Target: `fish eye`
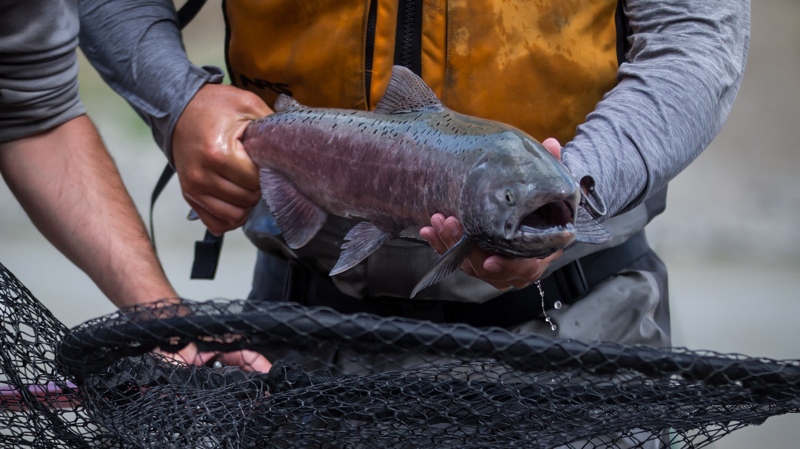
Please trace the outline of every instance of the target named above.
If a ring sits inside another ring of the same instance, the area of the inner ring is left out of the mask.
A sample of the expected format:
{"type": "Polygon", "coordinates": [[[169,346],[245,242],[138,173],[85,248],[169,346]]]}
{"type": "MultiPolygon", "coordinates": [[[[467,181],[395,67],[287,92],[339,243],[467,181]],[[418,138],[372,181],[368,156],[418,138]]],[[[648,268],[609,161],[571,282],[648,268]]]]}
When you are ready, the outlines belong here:
{"type": "Polygon", "coordinates": [[[507,204],[512,205],[514,205],[515,201],[515,198],[513,193],[511,189],[506,189],[504,194],[504,198],[507,204]]]}

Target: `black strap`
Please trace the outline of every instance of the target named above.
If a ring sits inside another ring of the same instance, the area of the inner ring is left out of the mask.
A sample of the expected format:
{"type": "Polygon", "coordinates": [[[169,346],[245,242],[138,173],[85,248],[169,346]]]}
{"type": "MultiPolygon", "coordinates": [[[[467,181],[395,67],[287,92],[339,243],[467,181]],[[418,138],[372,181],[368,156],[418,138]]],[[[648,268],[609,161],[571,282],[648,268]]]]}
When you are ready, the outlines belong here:
{"type": "Polygon", "coordinates": [[[195,17],[202,7],[205,4],[206,0],[187,0],[185,4],[177,11],[179,28],[183,29],[195,17]]]}
{"type": "Polygon", "coordinates": [[[193,279],[213,279],[217,268],[224,235],[216,236],[207,230],[204,239],[195,243],[195,255],[190,278],[193,279]]]}
{"type": "Polygon", "coordinates": [[[155,186],[151,196],[150,212],[149,216],[150,236],[151,242],[155,250],[156,244],[154,232],[154,222],[153,224],[154,206],[156,201],[172,177],[175,173],[175,170],[168,164],[167,164],[155,186]]]}
{"type": "MultiPolygon", "coordinates": [[[[498,326],[508,327],[543,316],[542,303],[537,285],[506,293],[483,303],[468,303],[449,301],[412,300],[401,298],[373,297],[358,299],[344,294],[335,287],[329,277],[313,271],[298,263],[288,263],[283,301],[298,302],[307,306],[327,306],[344,313],[364,312],[384,316],[399,316],[436,322],[463,323],[478,327],[498,326]]],[[[558,300],[563,304],[572,304],[582,298],[598,285],[612,276],[630,266],[650,250],[643,229],[620,245],[588,255],[557,270],[541,282],[545,298],[545,309],[552,309],[558,300]]]]}
{"type": "MultiPolygon", "coordinates": [[[[190,279],[213,279],[216,271],[223,241],[223,236],[215,236],[210,231],[206,230],[204,239],[195,243],[195,256],[190,279]]],[[[155,202],[175,173],[174,168],[167,163],[151,195],[150,214],[149,220],[151,241],[154,248],[156,247],[154,229],[153,215],[155,202]]],[[[177,12],[179,28],[183,29],[197,14],[207,0],[188,0],[177,12]]]]}

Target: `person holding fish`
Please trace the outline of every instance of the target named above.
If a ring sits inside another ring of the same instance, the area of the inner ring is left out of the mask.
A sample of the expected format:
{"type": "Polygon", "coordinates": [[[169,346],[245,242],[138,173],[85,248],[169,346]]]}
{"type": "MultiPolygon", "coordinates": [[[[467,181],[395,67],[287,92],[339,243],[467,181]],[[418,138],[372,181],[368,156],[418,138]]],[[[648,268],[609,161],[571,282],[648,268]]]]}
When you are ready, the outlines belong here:
{"type": "Polygon", "coordinates": [[[82,49],[104,77],[145,118],[179,177],[184,197],[212,233],[219,234],[241,227],[259,250],[251,297],[260,300],[289,300],[341,310],[506,328],[566,338],[664,346],[671,343],[666,268],[647,243],[643,228],[665,208],[667,183],[696,158],[721,129],[741,84],[749,44],[750,0],[624,0],[572,0],[534,4],[522,1],[398,1],[222,2],[227,26],[226,59],[233,86],[221,85],[221,69],[193,66],[185,55],[172,1],[82,0],[82,49]],[[512,180],[500,187],[491,183],[506,176],[512,180]],[[465,194],[482,191],[481,203],[465,194]]]}

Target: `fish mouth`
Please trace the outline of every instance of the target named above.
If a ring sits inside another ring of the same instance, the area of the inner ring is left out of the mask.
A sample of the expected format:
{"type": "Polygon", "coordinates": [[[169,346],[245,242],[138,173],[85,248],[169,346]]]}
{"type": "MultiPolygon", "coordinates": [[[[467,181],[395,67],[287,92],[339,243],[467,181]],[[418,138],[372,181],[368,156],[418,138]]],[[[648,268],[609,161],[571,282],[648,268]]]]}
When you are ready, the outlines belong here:
{"type": "Polygon", "coordinates": [[[573,225],[575,218],[575,209],[568,201],[563,200],[559,201],[553,201],[543,205],[521,219],[518,229],[520,233],[540,233],[550,231],[567,231],[574,228],[573,225]]]}

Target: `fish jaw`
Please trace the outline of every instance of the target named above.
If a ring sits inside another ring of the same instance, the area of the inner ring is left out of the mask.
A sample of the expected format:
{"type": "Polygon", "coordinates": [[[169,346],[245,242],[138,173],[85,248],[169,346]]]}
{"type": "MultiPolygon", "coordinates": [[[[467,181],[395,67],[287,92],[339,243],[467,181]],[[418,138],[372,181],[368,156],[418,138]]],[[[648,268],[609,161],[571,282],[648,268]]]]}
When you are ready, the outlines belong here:
{"type": "Polygon", "coordinates": [[[509,255],[520,257],[544,257],[570,245],[576,239],[576,228],[574,224],[576,213],[568,198],[559,198],[545,203],[520,219],[513,232],[497,244],[503,252],[509,255]]]}

